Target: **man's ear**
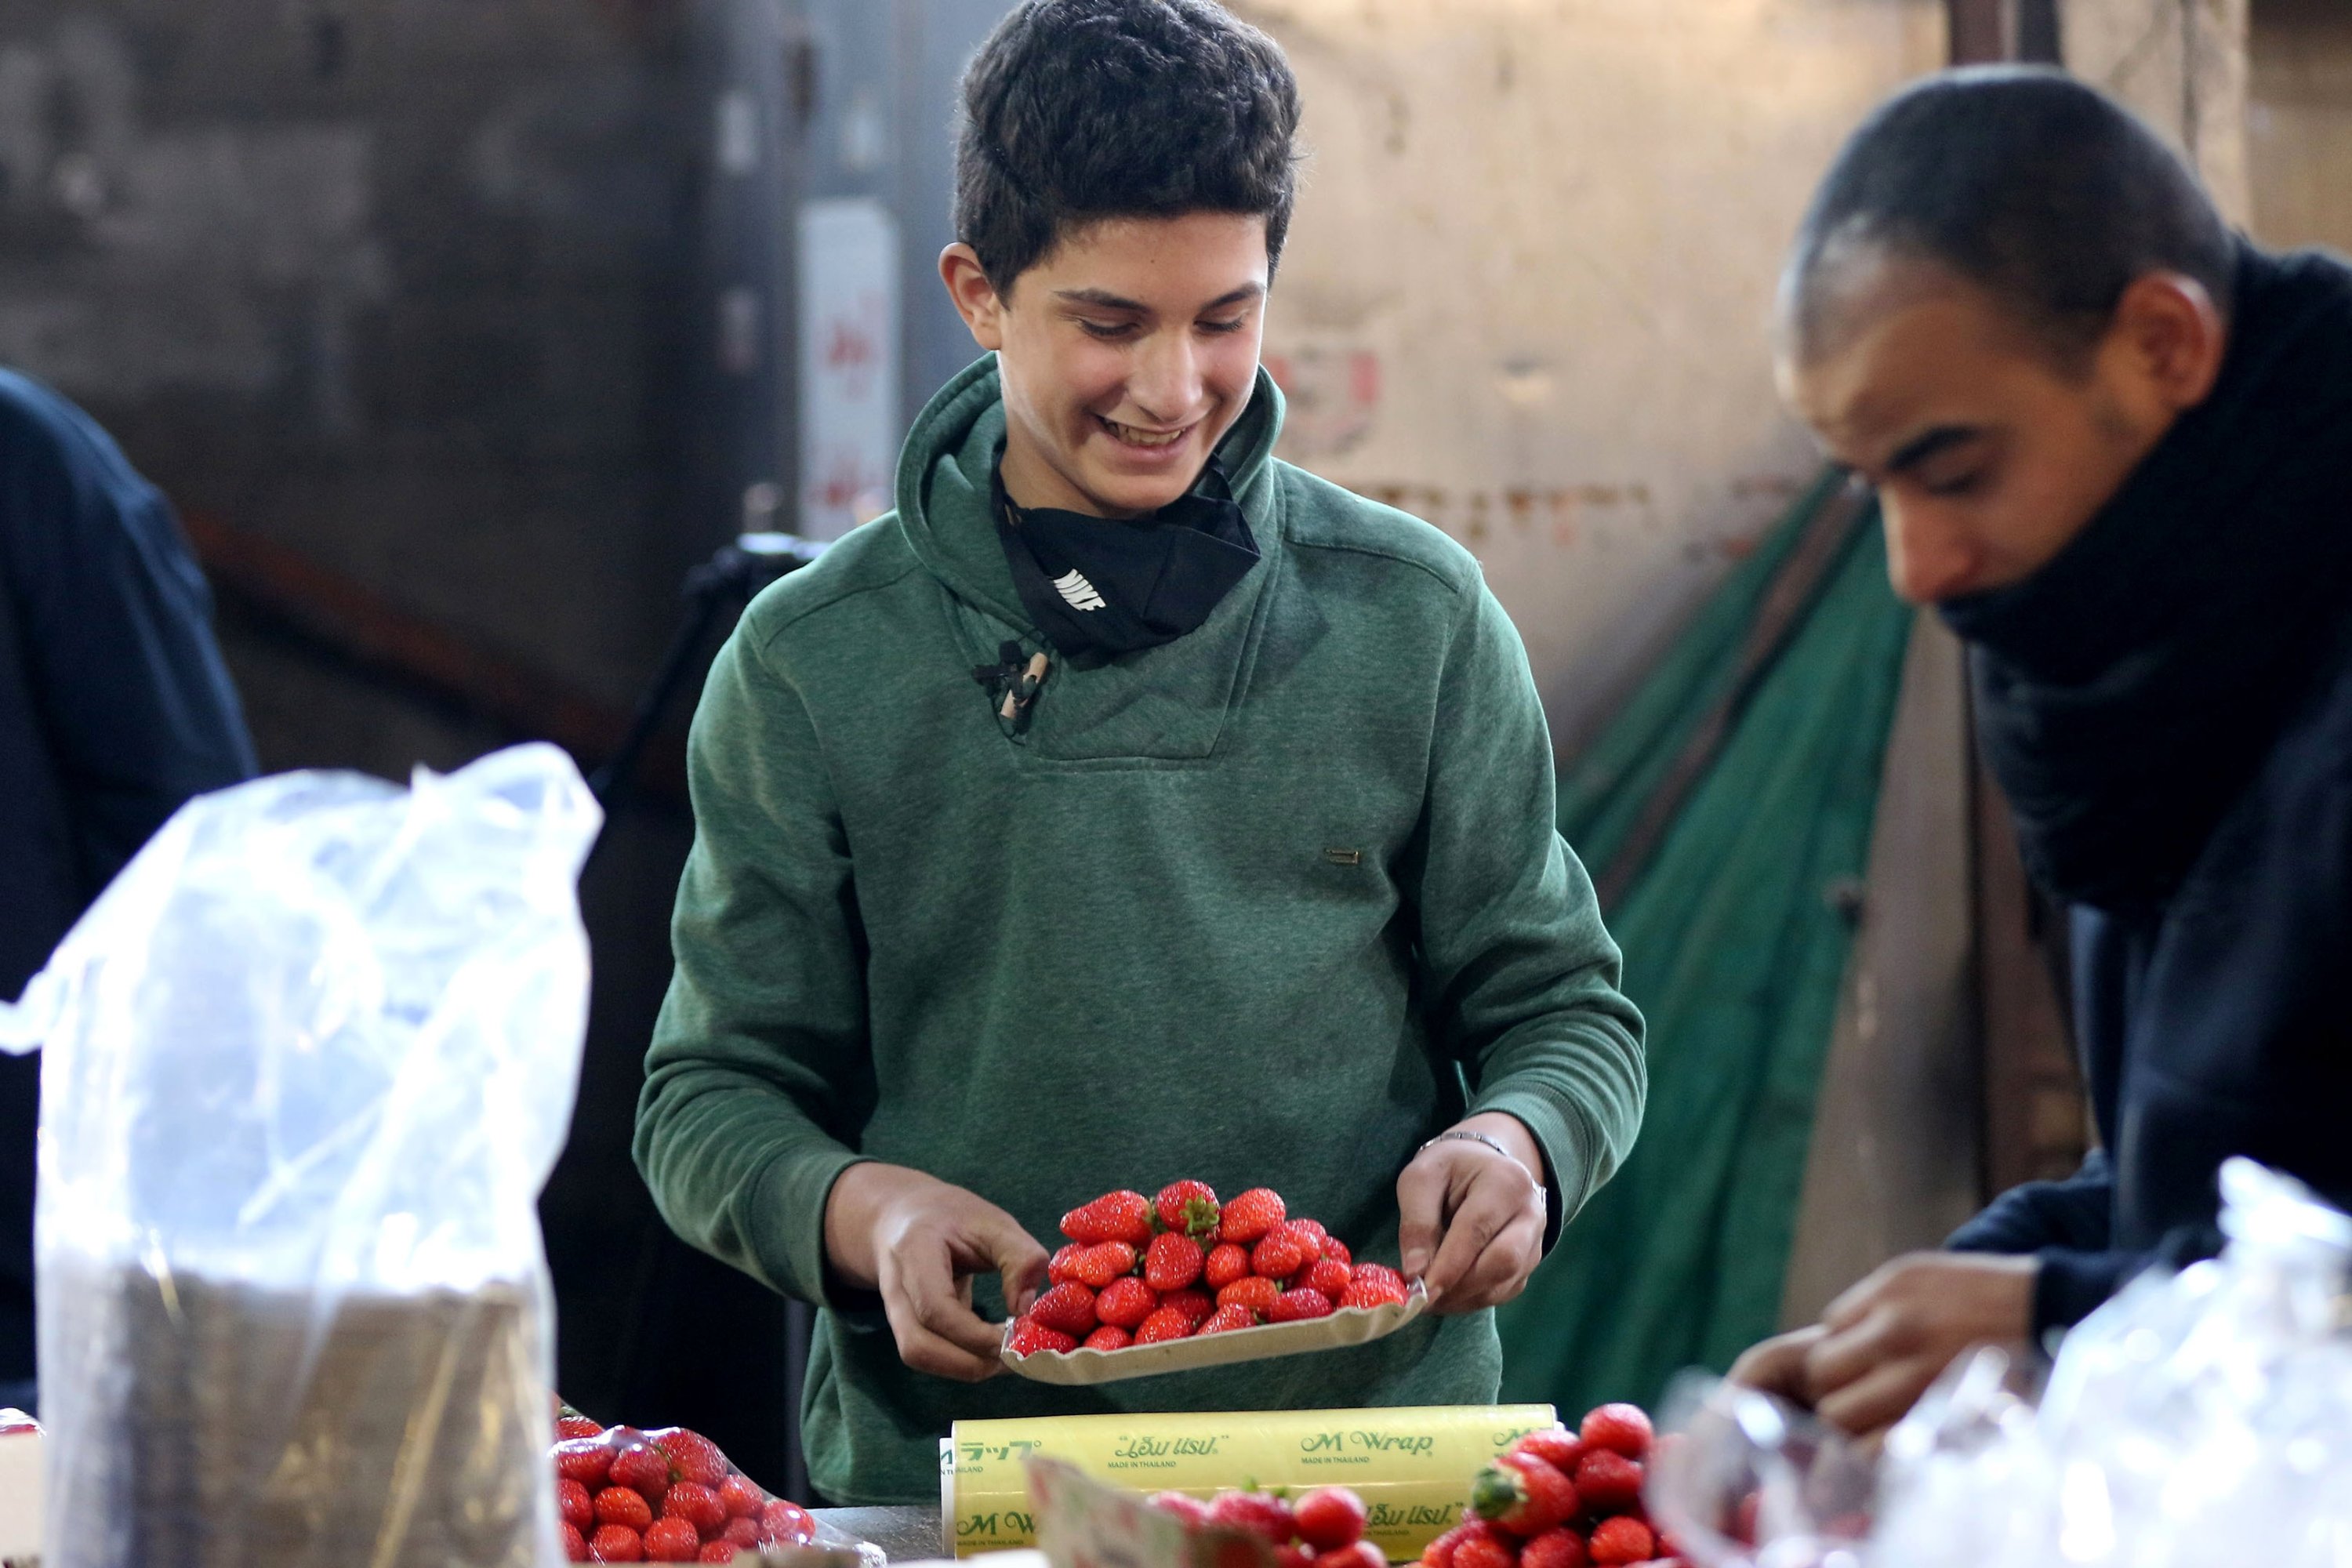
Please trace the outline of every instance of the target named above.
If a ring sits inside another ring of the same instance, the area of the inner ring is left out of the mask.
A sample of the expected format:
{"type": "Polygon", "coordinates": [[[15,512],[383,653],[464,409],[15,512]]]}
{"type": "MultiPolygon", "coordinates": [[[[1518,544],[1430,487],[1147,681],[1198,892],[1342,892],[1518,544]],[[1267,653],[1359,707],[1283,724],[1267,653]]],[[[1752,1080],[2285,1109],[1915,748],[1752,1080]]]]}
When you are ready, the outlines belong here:
{"type": "Polygon", "coordinates": [[[946,247],[940,258],[940,273],[951,300],[981,349],[993,352],[1003,349],[1004,305],[972,247],[960,241],[946,247]]]}
{"type": "Polygon", "coordinates": [[[2131,355],[2150,387],[2172,413],[2183,412],[2205,401],[2218,377],[2227,350],[2228,328],[2220,308],[2201,283],[2183,274],[2159,270],[2140,276],[2128,286],[2118,302],[2111,332],[2131,355]]]}

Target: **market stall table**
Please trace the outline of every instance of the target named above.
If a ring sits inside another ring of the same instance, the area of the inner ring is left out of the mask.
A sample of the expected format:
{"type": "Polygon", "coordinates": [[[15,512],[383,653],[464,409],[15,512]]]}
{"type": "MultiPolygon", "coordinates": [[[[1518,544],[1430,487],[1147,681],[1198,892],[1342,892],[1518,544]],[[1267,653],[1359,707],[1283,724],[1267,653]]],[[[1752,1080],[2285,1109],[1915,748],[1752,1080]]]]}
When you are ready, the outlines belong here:
{"type": "Polygon", "coordinates": [[[939,1508],[903,1507],[833,1508],[814,1510],[817,1520],[850,1535],[869,1541],[882,1548],[892,1563],[908,1563],[947,1556],[939,1508]]]}

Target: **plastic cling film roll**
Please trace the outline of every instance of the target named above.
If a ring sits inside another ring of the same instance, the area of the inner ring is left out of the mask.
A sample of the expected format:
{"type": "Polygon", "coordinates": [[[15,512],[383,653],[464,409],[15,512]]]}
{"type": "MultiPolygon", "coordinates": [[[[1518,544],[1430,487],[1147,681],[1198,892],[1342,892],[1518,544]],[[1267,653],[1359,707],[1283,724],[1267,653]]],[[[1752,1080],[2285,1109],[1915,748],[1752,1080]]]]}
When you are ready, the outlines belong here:
{"type": "Polygon", "coordinates": [[[1105,1482],[1141,1493],[1177,1489],[1205,1498],[1219,1489],[1250,1484],[1297,1490],[1339,1484],[1355,1489],[1368,1505],[1368,1537],[1397,1562],[1417,1557],[1428,1542],[1457,1521],[1475,1472],[1524,1432],[1557,1424],[1552,1406],[1537,1405],[1296,1412],[1157,1413],[957,1422],[943,1450],[942,1488],[946,1535],[958,1556],[1034,1544],[1034,1530],[1024,1463],[1032,1453],[1061,1458],[1105,1482]]]}

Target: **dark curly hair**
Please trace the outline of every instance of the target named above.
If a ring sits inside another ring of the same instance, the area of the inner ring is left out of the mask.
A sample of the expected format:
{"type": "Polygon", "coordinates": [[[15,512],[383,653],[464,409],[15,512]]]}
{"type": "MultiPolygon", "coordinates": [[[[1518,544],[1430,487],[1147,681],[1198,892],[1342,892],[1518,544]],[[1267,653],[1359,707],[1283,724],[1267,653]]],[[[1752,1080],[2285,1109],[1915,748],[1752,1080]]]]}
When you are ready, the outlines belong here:
{"type": "Polygon", "coordinates": [[[1024,0],[992,32],[963,76],[956,160],[955,226],[1001,294],[1075,228],[1106,218],[1176,216],[1199,210],[1264,216],[1270,261],[1278,261],[1295,203],[1299,101],[1296,80],[1277,44],[1208,0],[1024,0]]]}

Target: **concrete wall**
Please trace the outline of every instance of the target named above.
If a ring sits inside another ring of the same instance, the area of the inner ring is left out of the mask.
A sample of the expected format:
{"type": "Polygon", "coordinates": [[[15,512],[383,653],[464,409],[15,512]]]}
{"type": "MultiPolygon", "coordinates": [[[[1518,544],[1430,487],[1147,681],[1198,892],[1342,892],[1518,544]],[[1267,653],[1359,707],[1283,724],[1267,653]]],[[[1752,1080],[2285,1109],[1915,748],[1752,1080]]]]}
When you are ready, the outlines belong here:
{"type": "Polygon", "coordinates": [[[2336,0],[2254,0],[2251,19],[2249,125],[2252,231],[2264,243],[2278,246],[2323,245],[2352,256],[2352,7],[2336,0]]]}
{"type": "Polygon", "coordinates": [[[1815,467],[1815,449],[1776,406],[1766,336],[1777,263],[1815,180],[1850,124],[1896,83],[1942,63],[1945,37],[1939,0],[1242,0],[1234,6],[1285,43],[1304,86],[1312,163],[1269,321],[1269,354],[1294,397],[1286,456],[1430,519],[1476,551],[1527,640],[1560,742],[1571,744],[1649,664],[1695,602],[1815,467]]]}
{"type": "Polygon", "coordinates": [[[2161,130],[2189,157],[2220,205],[2237,223],[2248,220],[2252,194],[2246,117],[2248,0],[2066,0],[2061,17],[2064,61],[2071,71],[2118,96],[2161,130]]]}
{"type": "Polygon", "coordinates": [[[484,6],[463,0],[0,0],[0,355],[89,405],[179,502],[293,546],[447,623],[484,634],[606,696],[626,696],[669,614],[641,588],[651,570],[674,582],[661,399],[676,295],[657,285],[686,179],[674,131],[674,58],[639,7],[538,0],[484,6]]]}

